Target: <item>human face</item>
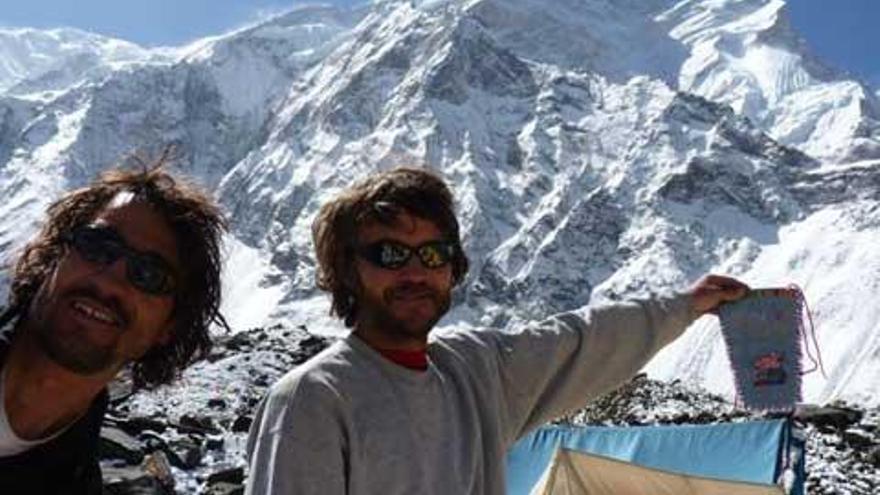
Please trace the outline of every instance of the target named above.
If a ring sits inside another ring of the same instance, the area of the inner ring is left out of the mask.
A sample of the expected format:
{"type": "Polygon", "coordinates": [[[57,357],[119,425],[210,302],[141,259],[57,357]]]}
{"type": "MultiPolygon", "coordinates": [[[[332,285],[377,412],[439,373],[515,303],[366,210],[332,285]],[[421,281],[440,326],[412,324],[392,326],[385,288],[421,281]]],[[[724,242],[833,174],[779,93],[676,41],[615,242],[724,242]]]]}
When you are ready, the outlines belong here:
{"type": "MultiPolygon", "coordinates": [[[[401,268],[389,269],[380,267],[361,256],[357,256],[355,266],[357,271],[359,287],[356,331],[369,343],[379,347],[392,349],[423,348],[426,344],[428,334],[438,320],[449,309],[452,284],[452,264],[448,263],[438,268],[426,268],[417,255],[412,257],[401,268]]],[[[393,223],[370,222],[359,228],[358,245],[363,246],[382,240],[389,240],[413,247],[445,239],[438,227],[432,222],[405,212],[398,215],[393,223]]]]}
{"type": "MultiPolygon", "coordinates": [[[[68,246],[56,269],[40,289],[32,304],[28,322],[41,348],[49,358],[64,367],[79,374],[113,373],[126,363],[138,359],[152,347],[168,341],[173,322],[174,294],[150,294],[132,285],[128,277],[125,255],[108,264],[89,260],[68,246]]],[[[175,237],[166,221],[147,203],[132,200],[130,194],[120,193],[90,224],[115,230],[128,247],[141,253],[149,253],[162,259],[179,274],[180,264],[175,237]]]]}

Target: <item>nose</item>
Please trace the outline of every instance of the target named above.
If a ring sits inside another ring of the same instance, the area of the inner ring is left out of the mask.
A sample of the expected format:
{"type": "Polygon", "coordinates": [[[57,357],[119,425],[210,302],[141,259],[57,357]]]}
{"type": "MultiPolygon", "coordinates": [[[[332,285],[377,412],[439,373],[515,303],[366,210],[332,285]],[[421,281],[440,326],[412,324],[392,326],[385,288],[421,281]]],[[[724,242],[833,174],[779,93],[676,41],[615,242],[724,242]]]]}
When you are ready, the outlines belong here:
{"type": "Polygon", "coordinates": [[[407,261],[405,265],[398,270],[398,276],[409,281],[421,281],[426,279],[428,275],[427,268],[422,263],[418,256],[414,255],[407,261]]]}
{"type": "Polygon", "coordinates": [[[107,292],[117,294],[124,292],[133,288],[130,284],[127,277],[127,262],[125,257],[123,255],[109,264],[101,266],[95,271],[94,275],[95,282],[101,286],[107,292]]]}

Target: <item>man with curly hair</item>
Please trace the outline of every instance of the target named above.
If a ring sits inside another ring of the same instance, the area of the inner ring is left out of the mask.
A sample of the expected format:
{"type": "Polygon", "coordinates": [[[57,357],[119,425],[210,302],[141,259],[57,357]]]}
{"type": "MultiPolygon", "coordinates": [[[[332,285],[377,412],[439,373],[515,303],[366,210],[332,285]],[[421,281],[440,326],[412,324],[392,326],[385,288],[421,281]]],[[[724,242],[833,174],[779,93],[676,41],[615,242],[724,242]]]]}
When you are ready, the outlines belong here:
{"type": "Polygon", "coordinates": [[[492,329],[462,330],[428,337],[435,324],[450,306],[452,288],[463,280],[468,270],[450,190],[439,177],[423,169],[401,168],[371,176],[323,206],[312,226],[318,265],[318,286],[332,294],[332,310],[353,332],[281,379],[259,406],[249,439],[250,472],[246,492],[254,495],[401,494],[503,495],[506,451],[520,436],[550,420],[574,410],[633,376],[654,354],[677,337],[698,315],[714,310],[722,301],[737,299],[745,293],[746,285],[728,277],[707,276],[686,292],[560,314],[508,333],[492,329]]]}
{"type": "Polygon", "coordinates": [[[226,324],[220,313],[220,244],[226,221],[208,196],[164,171],[164,158],[138,171],[111,170],[86,187],[70,192],[48,208],[48,217],[38,235],[26,245],[13,270],[8,307],[0,317],[0,480],[0,493],[67,494],[101,494],[102,484],[97,452],[98,434],[108,399],[106,385],[129,364],[135,386],[154,386],[171,381],[185,366],[210,350],[209,326],[226,324]]]}

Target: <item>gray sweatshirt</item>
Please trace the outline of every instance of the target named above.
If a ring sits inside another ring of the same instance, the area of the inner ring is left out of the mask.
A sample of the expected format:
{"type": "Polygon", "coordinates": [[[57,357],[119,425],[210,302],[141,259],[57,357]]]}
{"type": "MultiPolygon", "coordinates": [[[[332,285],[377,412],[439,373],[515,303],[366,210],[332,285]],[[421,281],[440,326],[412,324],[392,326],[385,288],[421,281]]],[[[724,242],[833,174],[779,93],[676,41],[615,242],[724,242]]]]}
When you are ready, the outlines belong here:
{"type": "Polygon", "coordinates": [[[689,296],[679,295],[647,301],[626,303],[561,314],[509,333],[495,330],[462,331],[433,338],[428,348],[429,364],[427,371],[412,371],[386,359],[352,334],[279,379],[259,406],[248,442],[250,469],[246,493],[256,495],[320,494],[443,495],[476,494],[504,495],[505,491],[505,457],[507,449],[522,435],[550,420],[584,406],[588,400],[611,390],[635,374],[657,351],[680,335],[695,317],[689,296]]]}

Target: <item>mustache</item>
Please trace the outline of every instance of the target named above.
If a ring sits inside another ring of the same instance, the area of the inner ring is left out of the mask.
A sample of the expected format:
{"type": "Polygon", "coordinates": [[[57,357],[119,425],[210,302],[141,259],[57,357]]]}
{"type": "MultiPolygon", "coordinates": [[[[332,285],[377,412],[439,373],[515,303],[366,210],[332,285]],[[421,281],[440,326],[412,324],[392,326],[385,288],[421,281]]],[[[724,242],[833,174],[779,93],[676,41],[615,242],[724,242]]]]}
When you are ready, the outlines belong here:
{"type": "Polygon", "coordinates": [[[394,299],[402,296],[407,297],[428,297],[435,300],[438,300],[438,292],[427,284],[421,283],[410,283],[404,283],[388,288],[385,292],[386,299],[394,299]]]}
{"type": "Polygon", "coordinates": [[[98,289],[90,285],[69,289],[65,295],[69,298],[83,298],[92,299],[111,310],[120,318],[120,322],[123,329],[127,328],[131,320],[131,314],[119,298],[112,296],[102,294],[98,289]]]}

